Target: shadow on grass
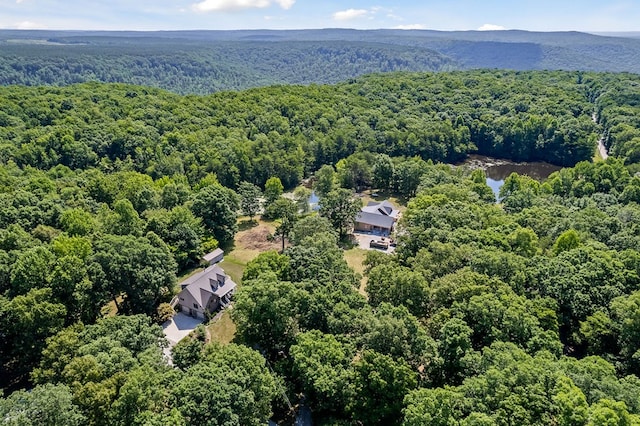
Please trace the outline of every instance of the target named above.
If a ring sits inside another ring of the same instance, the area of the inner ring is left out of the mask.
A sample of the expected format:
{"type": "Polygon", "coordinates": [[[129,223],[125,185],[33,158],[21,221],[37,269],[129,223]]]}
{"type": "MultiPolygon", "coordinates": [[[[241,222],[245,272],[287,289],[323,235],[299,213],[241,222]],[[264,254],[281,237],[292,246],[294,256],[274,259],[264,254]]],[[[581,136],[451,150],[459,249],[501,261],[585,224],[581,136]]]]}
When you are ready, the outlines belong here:
{"type": "Polygon", "coordinates": [[[250,220],[246,219],[248,220],[242,220],[238,222],[238,231],[240,232],[248,230],[253,228],[259,225],[259,224],[258,220],[250,220]]]}

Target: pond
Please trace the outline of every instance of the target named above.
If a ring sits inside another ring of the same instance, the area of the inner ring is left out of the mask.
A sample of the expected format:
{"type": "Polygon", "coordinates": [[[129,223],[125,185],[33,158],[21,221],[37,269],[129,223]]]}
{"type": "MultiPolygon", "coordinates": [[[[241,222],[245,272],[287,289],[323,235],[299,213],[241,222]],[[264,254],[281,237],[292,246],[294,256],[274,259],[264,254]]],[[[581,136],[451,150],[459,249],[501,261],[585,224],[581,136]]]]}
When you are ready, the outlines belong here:
{"type": "Polygon", "coordinates": [[[480,168],[484,170],[487,177],[486,181],[493,191],[497,200],[500,189],[504,183],[504,180],[513,172],[530,177],[539,181],[543,181],[552,173],[561,169],[562,167],[543,162],[516,163],[508,160],[499,159],[477,155],[471,155],[462,165],[474,168],[480,168]]]}
{"type": "Polygon", "coordinates": [[[311,210],[314,211],[318,211],[320,207],[319,206],[319,198],[317,194],[313,191],[312,192],[308,200],[309,205],[311,210]]]}

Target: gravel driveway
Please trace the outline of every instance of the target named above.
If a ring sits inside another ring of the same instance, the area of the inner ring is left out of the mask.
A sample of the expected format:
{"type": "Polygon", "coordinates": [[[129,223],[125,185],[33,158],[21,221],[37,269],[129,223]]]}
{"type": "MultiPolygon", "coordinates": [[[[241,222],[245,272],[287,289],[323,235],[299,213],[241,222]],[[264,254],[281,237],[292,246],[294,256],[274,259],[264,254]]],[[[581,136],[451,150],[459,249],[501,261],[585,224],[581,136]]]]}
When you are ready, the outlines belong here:
{"type": "MultiPolygon", "coordinates": [[[[386,253],[392,253],[395,251],[395,247],[390,247],[386,250],[371,248],[369,245],[371,240],[379,240],[383,237],[377,235],[371,234],[367,234],[354,232],[353,234],[357,241],[358,245],[361,249],[370,250],[375,250],[380,251],[386,253]]],[[[386,241],[391,240],[387,237],[384,237],[386,241]]]]}

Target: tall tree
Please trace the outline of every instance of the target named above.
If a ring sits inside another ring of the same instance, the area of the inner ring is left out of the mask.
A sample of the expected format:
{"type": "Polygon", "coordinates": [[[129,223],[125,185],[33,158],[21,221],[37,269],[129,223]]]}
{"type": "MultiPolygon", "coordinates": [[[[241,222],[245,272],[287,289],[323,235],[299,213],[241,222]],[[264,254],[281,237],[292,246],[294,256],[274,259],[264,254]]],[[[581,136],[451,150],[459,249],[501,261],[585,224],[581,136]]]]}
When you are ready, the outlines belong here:
{"type": "Polygon", "coordinates": [[[338,234],[340,239],[344,238],[348,230],[353,226],[355,219],[361,208],[362,204],[361,200],[353,196],[351,191],[343,188],[339,188],[330,192],[320,199],[320,214],[328,219],[334,227],[338,229],[338,234]]]}
{"type": "Polygon", "coordinates": [[[395,171],[395,167],[391,158],[385,154],[378,154],[375,158],[372,170],[373,186],[378,189],[383,190],[387,190],[391,188],[395,171]]]}
{"type": "Polygon", "coordinates": [[[168,248],[157,235],[150,233],[145,237],[122,236],[108,235],[95,244],[95,252],[91,259],[93,265],[89,269],[91,277],[97,288],[105,296],[114,300],[119,309],[127,313],[145,313],[152,316],[162,298],[166,298],[172,289],[176,279],[175,275],[177,266],[168,248]],[[118,302],[122,297],[122,303],[118,302]]]}
{"type": "Polygon", "coordinates": [[[276,236],[280,236],[282,240],[282,253],[285,249],[285,241],[291,233],[298,218],[297,213],[297,204],[293,201],[285,198],[281,198],[274,202],[271,207],[273,218],[279,220],[279,223],[276,228],[275,233],[276,236]]]}
{"type": "Polygon", "coordinates": [[[238,194],[240,198],[240,204],[242,212],[249,217],[251,222],[253,222],[253,217],[259,212],[261,205],[260,199],[262,195],[260,188],[253,184],[245,181],[240,183],[238,190],[238,194]]]}
{"type": "Polygon", "coordinates": [[[3,381],[6,385],[15,385],[14,381],[20,381],[36,364],[45,345],[45,339],[62,329],[66,314],[66,309],[64,305],[52,301],[52,293],[50,288],[34,289],[27,293],[8,300],[0,296],[0,324],[2,324],[2,331],[0,335],[0,367],[2,371],[3,381]]]}
{"type": "Polygon", "coordinates": [[[232,241],[237,230],[237,212],[240,206],[240,201],[238,196],[234,191],[219,184],[213,184],[204,187],[195,195],[192,206],[192,211],[196,216],[201,218],[206,229],[213,234],[218,241],[223,242],[228,242],[232,241]]]}
{"type": "Polygon", "coordinates": [[[105,224],[106,232],[119,235],[134,235],[138,236],[142,235],[143,227],[143,222],[140,218],[138,213],[134,208],[131,202],[127,199],[120,199],[114,203],[113,212],[108,214],[105,220],[105,224]]]}
{"type": "Polygon", "coordinates": [[[334,189],[335,171],[332,165],[323,165],[315,174],[314,190],[317,195],[322,198],[334,189]]]}
{"type": "Polygon", "coordinates": [[[271,177],[266,181],[265,186],[264,194],[265,198],[265,204],[269,205],[275,202],[282,194],[284,190],[281,180],[277,177],[271,177]]]}
{"type": "Polygon", "coordinates": [[[184,372],[171,391],[175,401],[175,405],[180,411],[188,424],[196,424],[206,426],[229,425],[242,425],[253,426],[264,425],[270,416],[272,403],[276,396],[276,384],[273,377],[268,370],[264,359],[259,353],[246,347],[231,344],[226,346],[211,345],[203,362],[198,363],[184,372]]]}

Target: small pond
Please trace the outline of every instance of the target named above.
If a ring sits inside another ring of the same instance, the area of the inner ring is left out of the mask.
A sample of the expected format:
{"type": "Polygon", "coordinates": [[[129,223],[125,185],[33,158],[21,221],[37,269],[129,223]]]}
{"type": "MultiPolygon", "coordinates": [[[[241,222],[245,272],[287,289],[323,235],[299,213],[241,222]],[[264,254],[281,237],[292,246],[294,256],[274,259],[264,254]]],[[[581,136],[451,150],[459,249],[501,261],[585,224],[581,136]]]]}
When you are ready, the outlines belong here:
{"type": "Polygon", "coordinates": [[[317,194],[313,191],[312,192],[308,200],[309,205],[311,210],[314,211],[318,211],[320,207],[318,203],[319,203],[319,198],[317,194]]]}
{"type": "Polygon", "coordinates": [[[484,170],[487,177],[486,181],[493,191],[498,200],[499,191],[505,180],[510,174],[514,172],[522,175],[526,175],[539,181],[543,181],[552,173],[561,169],[562,167],[543,162],[516,163],[508,160],[499,159],[477,155],[471,155],[462,165],[468,166],[472,168],[480,168],[484,170]]]}

